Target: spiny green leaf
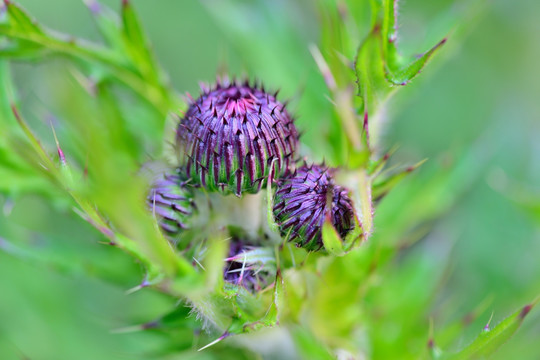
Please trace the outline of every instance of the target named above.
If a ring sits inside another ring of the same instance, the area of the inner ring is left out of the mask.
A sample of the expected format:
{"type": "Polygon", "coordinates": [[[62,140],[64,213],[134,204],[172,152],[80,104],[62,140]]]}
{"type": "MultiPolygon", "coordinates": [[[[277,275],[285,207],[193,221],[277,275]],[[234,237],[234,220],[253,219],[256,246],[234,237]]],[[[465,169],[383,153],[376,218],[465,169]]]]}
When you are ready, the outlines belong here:
{"type": "Polygon", "coordinates": [[[491,329],[486,327],[472,343],[459,352],[445,357],[446,360],[456,360],[479,359],[487,358],[488,356],[492,354],[509,339],[511,338],[521,325],[524,319],[536,304],[540,301],[540,297],[531,303],[518,310],[491,329]]]}
{"type": "Polygon", "coordinates": [[[363,99],[362,109],[372,114],[377,111],[377,107],[390,95],[396,85],[405,85],[420,73],[430,58],[447,40],[444,39],[417,59],[408,63],[399,54],[396,46],[397,38],[397,14],[398,0],[371,0],[374,25],[370,33],[358,50],[355,67],[358,81],[359,95],[363,99]]]}
{"type": "Polygon", "coordinates": [[[457,319],[441,329],[437,330],[436,336],[435,336],[437,344],[443,348],[447,347],[461,335],[467,327],[489,308],[492,305],[494,298],[493,296],[489,296],[476,306],[476,307],[470,311],[463,317],[457,319]]]}
{"type": "MultiPolygon", "coordinates": [[[[77,39],[58,37],[47,32],[27,29],[30,25],[34,26],[32,22],[24,21],[25,26],[13,25],[24,20],[26,15],[17,7],[13,7],[12,14],[8,13],[9,22],[8,26],[0,26],[0,34],[12,42],[18,42],[19,46],[16,52],[11,51],[11,55],[19,57],[26,55],[34,57],[36,49],[45,49],[51,53],[65,55],[84,65],[92,64],[92,68],[99,66],[106,70],[109,77],[124,84],[152,106],[156,111],[162,115],[163,121],[171,109],[179,107],[181,103],[172,92],[162,84],[161,77],[154,59],[145,42],[141,42],[142,33],[130,4],[125,3],[123,17],[123,32],[120,34],[123,46],[115,40],[120,48],[107,48],[77,39]]],[[[113,25],[109,23],[106,27],[110,30],[113,25]]],[[[111,35],[111,39],[116,37],[116,35],[111,35]]],[[[6,52],[5,57],[10,53],[6,52]]]]}
{"type": "Polygon", "coordinates": [[[355,68],[357,79],[358,91],[358,95],[362,100],[361,112],[367,112],[371,115],[376,111],[377,107],[393,90],[386,80],[383,69],[384,65],[383,60],[380,55],[381,52],[380,31],[379,27],[375,27],[370,33],[361,45],[358,50],[355,61],[355,68]]]}
{"type": "Polygon", "coordinates": [[[33,20],[30,17],[20,6],[8,0],[4,0],[7,12],[10,25],[17,30],[25,32],[29,34],[43,34],[43,31],[39,25],[33,20]]]}
{"type": "Polygon", "coordinates": [[[386,79],[394,85],[405,85],[407,84],[420,73],[431,57],[446,41],[446,37],[428,51],[422,55],[416,60],[411,63],[405,67],[400,69],[392,70],[388,64],[385,64],[385,71],[386,79]]]}

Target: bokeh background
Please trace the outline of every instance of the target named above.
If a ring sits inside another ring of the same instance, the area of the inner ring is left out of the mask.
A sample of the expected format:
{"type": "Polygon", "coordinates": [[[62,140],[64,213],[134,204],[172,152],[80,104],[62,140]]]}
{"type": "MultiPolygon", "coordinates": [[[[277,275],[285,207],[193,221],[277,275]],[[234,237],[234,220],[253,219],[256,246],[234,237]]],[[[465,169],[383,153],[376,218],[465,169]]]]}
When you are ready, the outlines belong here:
{"type": "MultiPolygon", "coordinates": [[[[423,223],[417,228],[420,240],[401,254],[395,262],[407,275],[395,282],[415,283],[415,287],[389,285],[394,298],[415,296],[433,272],[445,272],[433,305],[433,313],[444,313],[443,319],[459,319],[483,303],[485,310],[462,336],[463,346],[491,319],[493,325],[540,294],[540,72],[537,65],[540,58],[540,3],[534,0],[450,1],[407,0],[400,5],[401,50],[408,54],[424,51],[442,37],[449,35],[447,46],[413,83],[398,92],[387,105],[381,151],[398,145],[393,162],[411,164],[427,157],[428,161],[378,206],[374,241],[394,230],[387,226],[423,213],[423,223]],[[442,178],[436,187],[432,179],[442,178]]],[[[126,295],[127,284],[137,285],[138,265],[121,252],[98,244],[100,236],[62,204],[51,204],[38,195],[27,195],[12,203],[8,197],[1,198],[0,235],[18,248],[0,241],[0,359],[136,359],[161,347],[164,335],[156,332],[115,332],[119,329],[157,317],[169,308],[174,301],[149,290],[126,295]]],[[[226,67],[230,73],[255,75],[272,88],[282,88],[282,98],[290,97],[303,133],[304,153],[314,158],[333,157],[320,141],[329,111],[324,84],[307,46],[319,42],[319,21],[314,2],[307,0],[243,1],[133,0],[162,66],[166,69],[176,90],[198,94],[198,81],[211,81],[226,67]]],[[[15,80],[28,115],[38,131],[49,131],[44,119],[62,96],[62,79],[67,76],[61,60],[50,60],[43,64],[18,64],[15,69],[15,80]]],[[[94,41],[101,41],[88,10],[81,0],[18,0],[40,22],[56,30],[94,41]]],[[[540,359],[540,311],[536,310],[527,318],[521,330],[493,358],[497,359],[540,359]]],[[[406,328],[387,328],[398,337],[406,328]]],[[[120,1],[102,1],[117,10],[120,1]]]]}

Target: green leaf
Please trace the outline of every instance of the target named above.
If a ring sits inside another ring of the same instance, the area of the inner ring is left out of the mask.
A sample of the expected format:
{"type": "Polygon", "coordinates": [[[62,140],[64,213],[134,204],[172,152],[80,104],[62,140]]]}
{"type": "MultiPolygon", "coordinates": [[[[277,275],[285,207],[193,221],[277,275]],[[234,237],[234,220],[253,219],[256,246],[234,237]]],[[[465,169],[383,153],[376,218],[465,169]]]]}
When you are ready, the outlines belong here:
{"type": "Polygon", "coordinates": [[[384,176],[379,180],[373,183],[372,195],[375,200],[379,200],[382,198],[392,189],[408,175],[422,165],[427,160],[423,160],[415,164],[408,167],[402,171],[397,172],[388,176],[384,176]]]}
{"type": "Polygon", "coordinates": [[[359,48],[356,57],[356,63],[355,67],[358,83],[359,96],[363,99],[362,110],[371,114],[377,111],[377,107],[395,90],[394,86],[407,84],[419,74],[433,54],[445,43],[445,38],[428,51],[415,60],[407,62],[399,53],[396,45],[397,39],[397,14],[398,0],[371,0],[373,25],[371,32],[359,48]]]}
{"type": "Polygon", "coordinates": [[[9,23],[14,29],[30,34],[43,34],[43,31],[39,25],[33,20],[30,17],[20,6],[10,1],[5,1],[7,13],[8,15],[9,23]]]}
{"type": "Polygon", "coordinates": [[[505,319],[492,329],[485,328],[473,342],[458,353],[447,356],[443,359],[450,360],[484,359],[492,354],[501,346],[512,337],[521,325],[524,319],[535,305],[540,301],[540,297],[531,303],[518,310],[510,316],[505,319]]]}
{"type": "Polygon", "coordinates": [[[328,216],[323,223],[322,236],[324,247],[328,252],[334,255],[338,256],[342,256],[346,254],[341,237],[333,225],[331,220],[328,216]]]}
{"type": "Polygon", "coordinates": [[[26,55],[31,58],[35,58],[37,50],[43,49],[52,54],[66,55],[78,64],[95,69],[101,67],[101,72],[105,71],[109,78],[120,82],[137,94],[160,114],[163,121],[172,109],[177,108],[183,104],[170,89],[162,83],[158,67],[144,39],[141,29],[130,4],[125,2],[123,9],[122,28],[119,39],[114,32],[113,20],[103,15],[98,22],[100,27],[108,35],[108,40],[115,43],[116,47],[108,48],[69,37],[56,36],[33,23],[25,12],[10,2],[8,8],[8,24],[0,26],[0,36],[5,36],[7,40],[15,44],[4,52],[0,51],[0,55],[16,57],[20,58],[26,55]]]}
{"type": "Polygon", "coordinates": [[[125,0],[122,3],[122,27],[125,44],[133,64],[138,68],[144,78],[151,83],[158,84],[160,83],[160,75],[153,55],[149,49],[147,40],[139,20],[135,12],[133,7],[129,1],[125,0]]]}
{"type": "Polygon", "coordinates": [[[384,63],[381,57],[381,45],[379,28],[375,27],[370,33],[361,45],[358,50],[355,61],[355,70],[357,78],[358,91],[358,95],[362,100],[361,112],[372,114],[375,112],[380,103],[384,101],[389,94],[394,90],[386,80],[384,72],[384,63]]]}
{"type": "Polygon", "coordinates": [[[445,38],[428,51],[420,56],[419,58],[403,68],[394,70],[387,64],[385,64],[385,73],[386,79],[394,85],[406,85],[421,72],[424,67],[432,56],[442,45],[446,43],[446,38],[445,38]]]}
{"type": "Polygon", "coordinates": [[[110,47],[122,53],[122,51],[126,50],[124,40],[122,36],[122,31],[120,25],[120,20],[116,13],[115,13],[109,8],[96,0],[84,0],[87,6],[91,12],[103,38],[110,47]]]}
{"type": "Polygon", "coordinates": [[[313,334],[306,329],[299,327],[294,327],[292,330],[292,334],[298,351],[302,359],[317,360],[331,360],[336,359],[328,350],[323,344],[322,342],[315,338],[313,334]]]}

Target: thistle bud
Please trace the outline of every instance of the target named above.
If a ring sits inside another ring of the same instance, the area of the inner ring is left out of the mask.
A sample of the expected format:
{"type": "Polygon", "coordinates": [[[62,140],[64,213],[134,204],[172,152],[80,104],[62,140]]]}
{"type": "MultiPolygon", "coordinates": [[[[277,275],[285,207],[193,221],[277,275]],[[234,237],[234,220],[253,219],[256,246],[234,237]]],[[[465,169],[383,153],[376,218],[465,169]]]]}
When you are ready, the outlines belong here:
{"type": "Polygon", "coordinates": [[[273,248],[262,247],[249,245],[234,237],[230,243],[228,258],[225,260],[224,275],[224,279],[227,283],[243,287],[253,292],[260,291],[273,283],[276,273],[276,263],[274,255],[273,248]]]}
{"type": "Polygon", "coordinates": [[[309,166],[305,165],[297,169],[292,176],[281,180],[275,194],[273,211],[276,222],[279,226],[282,236],[288,236],[289,241],[295,242],[297,246],[312,250],[318,250],[323,247],[322,236],[322,227],[326,216],[329,215],[333,225],[343,239],[355,226],[354,219],[355,215],[353,205],[345,188],[335,184],[332,170],[321,166],[315,165],[309,166]]]}
{"type": "Polygon", "coordinates": [[[195,210],[191,189],[187,187],[187,180],[178,171],[162,173],[153,184],[147,199],[148,206],[158,219],[160,227],[167,236],[171,238],[175,236],[182,230],[188,228],[188,219],[195,210]]]}
{"type": "Polygon", "coordinates": [[[298,134],[291,117],[283,104],[276,100],[277,93],[269,95],[262,87],[252,86],[247,82],[242,84],[223,82],[218,82],[213,89],[203,89],[202,95],[192,103],[178,125],[177,138],[180,165],[192,179],[210,191],[219,191],[225,194],[233,193],[240,197],[242,192],[257,193],[267,181],[273,163],[273,177],[277,178],[289,172],[294,163],[294,159],[298,138],[298,134]]]}

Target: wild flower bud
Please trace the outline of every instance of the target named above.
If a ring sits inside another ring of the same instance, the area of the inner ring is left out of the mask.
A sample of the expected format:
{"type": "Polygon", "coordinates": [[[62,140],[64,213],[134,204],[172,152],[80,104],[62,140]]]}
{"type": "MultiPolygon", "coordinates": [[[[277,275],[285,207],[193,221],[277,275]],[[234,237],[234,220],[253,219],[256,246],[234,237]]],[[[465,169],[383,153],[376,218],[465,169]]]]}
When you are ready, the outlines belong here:
{"type": "Polygon", "coordinates": [[[263,87],[251,86],[247,81],[242,84],[227,81],[218,83],[211,89],[205,89],[198,99],[193,101],[177,127],[177,141],[180,165],[192,179],[210,191],[219,191],[225,194],[233,193],[240,197],[242,192],[257,193],[267,180],[273,163],[274,171],[272,176],[277,178],[289,172],[294,163],[294,159],[298,138],[298,134],[291,117],[283,104],[276,100],[277,93],[272,94],[266,93],[263,87]]]}
{"type": "Polygon", "coordinates": [[[296,170],[293,175],[280,181],[274,198],[274,206],[273,210],[276,222],[279,226],[282,236],[288,236],[289,241],[295,242],[297,246],[312,250],[318,250],[323,247],[322,236],[322,227],[326,216],[329,214],[333,225],[343,239],[355,226],[353,205],[346,189],[334,183],[332,170],[322,166],[314,165],[310,166],[304,165],[296,170]]]}
{"type": "Polygon", "coordinates": [[[237,238],[233,238],[230,243],[228,258],[225,259],[224,276],[224,280],[228,283],[235,285],[242,286],[252,292],[261,290],[272,284],[275,278],[276,272],[276,265],[273,247],[266,247],[254,246],[246,244],[237,238]]]}
{"type": "Polygon", "coordinates": [[[177,171],[162,173],[154,182],[147,198],[147,203],[149,207],[158,219],[160,227],[167,236],[172,237],[176,235],[182,230],[188,228],[188,219],[195,210],[191,189],[187,187],[187,180],[177,171]]]}

